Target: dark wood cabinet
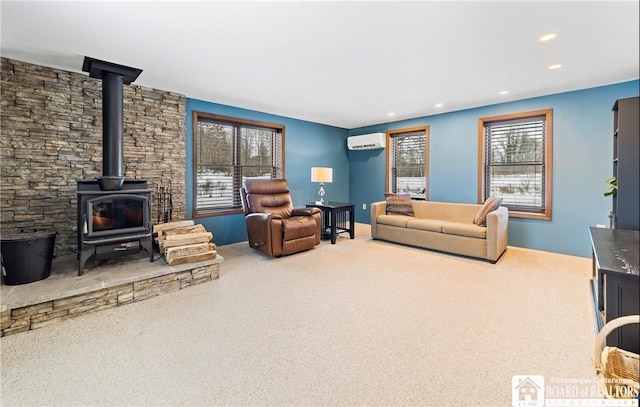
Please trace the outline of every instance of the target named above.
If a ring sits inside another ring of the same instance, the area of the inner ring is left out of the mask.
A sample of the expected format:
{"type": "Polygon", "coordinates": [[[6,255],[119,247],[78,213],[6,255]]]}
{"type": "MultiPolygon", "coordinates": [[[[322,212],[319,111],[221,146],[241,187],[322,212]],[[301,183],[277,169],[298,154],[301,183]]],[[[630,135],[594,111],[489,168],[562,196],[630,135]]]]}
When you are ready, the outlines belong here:
{"type": "Polygon", "coordinates": [[[616,192],[613,196],[613,203],[612,210],[616,215],[615,228],[640,230],[640,184],[639,177],[640,171],[639,158],[640,154],[639,97],[617,100],[613,107],[614,121],[613,148],[613,174],[616,178],[618,186],[616,192]]]}
{"type": "MultiPolygon", "coordinates": [[[[640,282],[639,259],[640,232],[636,230],[612,229],[590,227],[593,258],[593,267],[592,290],[595,315],[596,327],[599,332],[605,323],[622,316],[629,315],[635,315],[640,313],[640,282]]],[[[616,330],[607,337],[606,342],[607,346],[615,346],[636,353],[640,353],[640,329],[635,323],[616,330]]]]}

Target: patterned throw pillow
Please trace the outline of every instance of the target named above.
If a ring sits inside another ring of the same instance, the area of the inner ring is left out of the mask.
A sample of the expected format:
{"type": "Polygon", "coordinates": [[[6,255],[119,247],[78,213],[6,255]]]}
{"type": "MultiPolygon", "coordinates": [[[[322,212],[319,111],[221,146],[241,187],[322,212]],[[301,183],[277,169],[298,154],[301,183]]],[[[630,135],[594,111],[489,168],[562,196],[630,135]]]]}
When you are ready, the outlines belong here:
{"type": "Polygon", "coordinates": [[[499,208],[502,202],[502,198],[490,197],[485,200],[483,205],[477,213],[473,221],[475,225],[482,226],[486,226],[486,218],[489,213],[499,208]]]}
{"type": "Polygon", "coordinates": [[[399,215],[414,216],[410,195],[406,194],[401,194],[385,193],[386,205],[386,214],[394,214],[399,215]]]}

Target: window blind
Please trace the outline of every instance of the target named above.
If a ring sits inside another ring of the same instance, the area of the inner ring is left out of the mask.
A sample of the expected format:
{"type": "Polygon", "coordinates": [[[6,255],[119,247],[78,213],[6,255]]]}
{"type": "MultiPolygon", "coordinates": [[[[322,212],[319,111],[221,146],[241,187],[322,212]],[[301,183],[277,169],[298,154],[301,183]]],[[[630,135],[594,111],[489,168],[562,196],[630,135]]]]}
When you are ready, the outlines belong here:
{"type": "Polygon", "coordinates": [[[196,198],[196,209],[204,210],[213,209],[232,209],[241,207],[241,200],[239,194],[239,190],[247,178],[282,178],[283,146],[282,131],[278,129],[268,128],[247,124],[230,122],[199,117],[197,125],[196,149],[197,153],[196,198]]]}
{"type": "Polygon", "coordinates": [[[484,132],[485,147],[484,198],[491,196],[498,196],[503,198],[503,204],[513,210],[529,212],[544,212],[545,204],[545,156],[546,121],[544,116],[499,122],[485,123],[484,132]]]}
{"type": "Polygon", "coordinates": [[[426,157],[425,153],[426,143],[426,135],[425,131],[411,131],[413,132],[400,133],[390,136],[391,144],[390,169],[390,190],[395,193],[405,193],[410,195],[414,199],[425,199],[427,186],[426,177],[426,157]]]}

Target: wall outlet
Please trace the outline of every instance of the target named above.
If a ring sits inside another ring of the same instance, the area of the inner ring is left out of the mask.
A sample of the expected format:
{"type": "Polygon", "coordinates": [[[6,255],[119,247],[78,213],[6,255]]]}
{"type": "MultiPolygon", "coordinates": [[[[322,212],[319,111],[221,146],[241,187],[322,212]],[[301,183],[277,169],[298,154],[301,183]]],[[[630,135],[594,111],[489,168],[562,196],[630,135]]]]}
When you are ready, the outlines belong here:
{"type": "Polygon", "coordinates": [[[367,205],[365,204],[367,203],[363,203],[362,205],[362,209],[365,210],[366,210],[367,205]]]}

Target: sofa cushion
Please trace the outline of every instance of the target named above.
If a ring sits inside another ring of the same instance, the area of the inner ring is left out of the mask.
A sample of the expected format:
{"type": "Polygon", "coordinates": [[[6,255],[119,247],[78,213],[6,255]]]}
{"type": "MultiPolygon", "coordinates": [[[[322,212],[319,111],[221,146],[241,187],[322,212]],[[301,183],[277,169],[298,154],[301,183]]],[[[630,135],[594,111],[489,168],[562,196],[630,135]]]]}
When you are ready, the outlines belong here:
{"type": "Polygon", "coordinates": [[[477,225],[470,223],[446,222],[448,223],[443,224],[443,228],[442,233],[448,234],[469,237],[482,239],[486,239],[486,227],[477,226],[477,225]]]}
{"type": "Polygon", "coordinates": [[[414,216],[414,213],[411,199],[408,194],[401,194],[385,193],[386,205],[386,214],[404,215],[409,216],[414,216]]]}
{"type": "Polygon", "coordinates": [[[436,232],[442,232],[443,226],[447,221],[436,219],[416,219],[418,218],[409,220],[407,224],[407,228],[421,230],[436,232]]]}
{"type": "Polygon", "coordinates": [[[491,212],[499,208],[502,202],[502,198],[490,197],[485,200],[483,205],[477,213],[473,221],[474,224],[480,226],[486,226],[486,216],[491,212]]]}
{"type": "Polygon", "coordinates": [[[380,215],[377,219],[377,223],[380,224],[388,225],[392,226],[403,227],[403,228],[407,226],[407,222],[413,218],[407,216],[393,215],[380,215]]]}

